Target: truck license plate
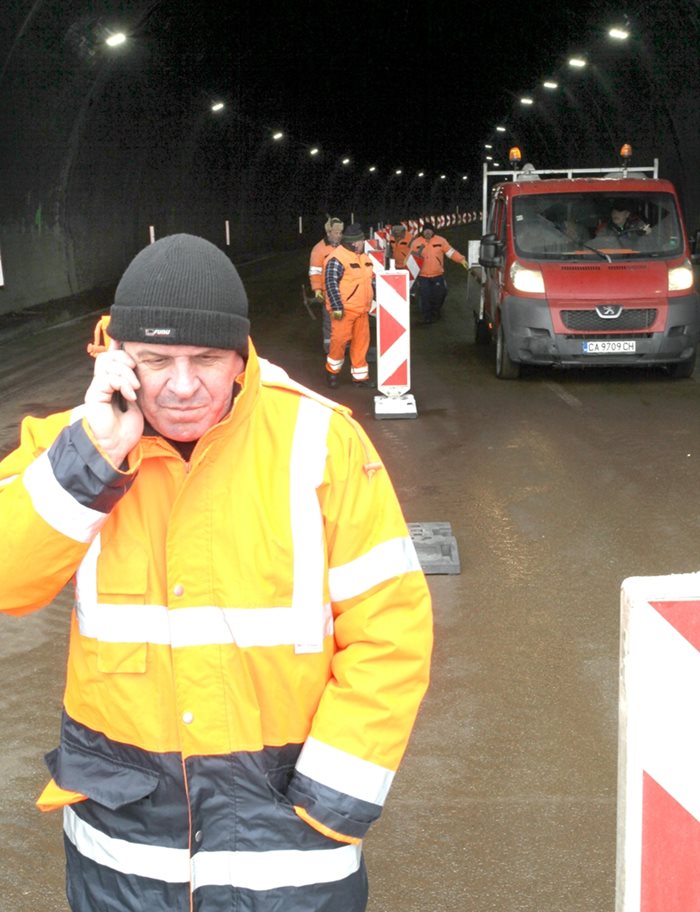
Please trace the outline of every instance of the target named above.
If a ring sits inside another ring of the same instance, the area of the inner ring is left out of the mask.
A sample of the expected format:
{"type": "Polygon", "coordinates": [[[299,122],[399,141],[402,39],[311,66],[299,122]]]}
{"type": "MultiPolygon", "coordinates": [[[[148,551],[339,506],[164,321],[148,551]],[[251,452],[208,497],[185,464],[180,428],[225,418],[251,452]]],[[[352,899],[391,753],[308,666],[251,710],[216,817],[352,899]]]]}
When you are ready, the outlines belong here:
{"type": "Polygon", "coordinates": [[[628,353],[632,353],[636,352],[636,340],[598,340],[596,341],[587,341],[583,342],[583,354],[589,354],[628,353]]]}

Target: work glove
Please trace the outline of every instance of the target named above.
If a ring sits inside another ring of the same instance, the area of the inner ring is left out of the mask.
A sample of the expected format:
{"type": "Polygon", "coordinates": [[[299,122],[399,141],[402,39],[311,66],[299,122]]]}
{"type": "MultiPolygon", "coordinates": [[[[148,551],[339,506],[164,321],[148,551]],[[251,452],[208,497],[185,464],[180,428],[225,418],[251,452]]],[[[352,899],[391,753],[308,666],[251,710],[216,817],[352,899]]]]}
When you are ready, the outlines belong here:
{"type": "Polygon", "coordinates": [[[339,310],[335,309],[331,311],[332,318],[335,320],[340,320],[342,319],[344,315],[343,310],[339,310]]]}
{"type": "Polygon", "coordinates": [[[465,260],[461,262],[461,266],[466,269],[464,270],[469,270],[469,264],[467,260],[465,260]]]}
{"type": "Polygon", "coordinates": [[[322,290],[321,289],[317,289],[314,293],[315,299],[321,303],[324,299],[324,295],[322,290]]]}

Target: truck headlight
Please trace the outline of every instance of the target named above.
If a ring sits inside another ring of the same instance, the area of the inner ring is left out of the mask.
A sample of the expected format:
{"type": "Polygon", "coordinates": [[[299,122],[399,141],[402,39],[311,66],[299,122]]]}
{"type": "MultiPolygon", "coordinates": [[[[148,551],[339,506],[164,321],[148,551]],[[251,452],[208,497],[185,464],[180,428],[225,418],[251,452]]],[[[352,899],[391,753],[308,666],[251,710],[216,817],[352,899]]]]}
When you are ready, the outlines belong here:
{"type": "Polygon", "coordinates": [[[692,265],[687,259],[682,265],[668,269],[668,291],[680,291],[687,290],[693,287],[694,279],[692,265]]]}
{"type": "Polygon", "coordinates": [[[545,290],[543,276],[541,270],[524,266],[515,260],[510,270],[510,278],[513,285],[518,291],[529,293],[543,294],[545,290]]]}

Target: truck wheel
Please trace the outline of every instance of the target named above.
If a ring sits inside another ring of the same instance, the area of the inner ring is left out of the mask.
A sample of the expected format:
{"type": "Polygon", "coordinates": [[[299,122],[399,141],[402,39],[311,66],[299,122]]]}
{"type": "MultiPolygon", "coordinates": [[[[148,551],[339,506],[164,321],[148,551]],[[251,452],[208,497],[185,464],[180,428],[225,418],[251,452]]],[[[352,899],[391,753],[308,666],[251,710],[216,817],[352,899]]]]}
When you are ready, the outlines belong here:
{"type": "Polygon", "coordinates": [[[508,353],[505,340],[505,336],[502,323],[499,323],[497,332],[496,343],[496,376],[500,379],[517,379],[520,374],[520,364],[512,361],[508,353]]]}
{"type": "Polygon", "coordinates": [[[474,333],[474,337],[476,345],[485,345],[490,343],[491,339],[491,334],[488,325],[486,321],[475,316],[474,321],[475,326],[474,333]]]}
{"type": "Polygon", "coordinates": [[[685,361],[678,362],[668,365],[668,371],[670,376],[675,379],[688,379],[693,375],[696,363],[696,359],[697,351],[694,351],[692,356],[685,361]]]}

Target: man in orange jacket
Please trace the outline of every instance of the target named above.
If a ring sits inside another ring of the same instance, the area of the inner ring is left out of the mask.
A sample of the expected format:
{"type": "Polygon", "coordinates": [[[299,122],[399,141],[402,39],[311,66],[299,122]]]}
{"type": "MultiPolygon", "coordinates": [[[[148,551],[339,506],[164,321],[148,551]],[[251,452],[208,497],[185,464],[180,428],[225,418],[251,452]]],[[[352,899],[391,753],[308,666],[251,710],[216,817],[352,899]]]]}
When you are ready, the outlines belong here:
{"type": "Polygon", "coordinates": [[[441,312],[447,293],[447,287],[444,274],[444,259],[445,255],[468,270],[467,260],[461,253],[451,246],[446,239],[436,234],[434,225],[426,222],[421,233],[411,242],[410,251],[423,258],[423,263],[418,278],[422,324],[429,324],[441,319],[441,312]]]}
{"type": "Polygon", "coordinates": [[[329,215],[325,224],[325,237],[316,243],[311,251],[309,263],[309,278],[311,289],[316,299],[323,305],[322,314],[322,332],[324,353],[328,353],[330,342],[331,326],[330,307],[325,292],[324,269],[326,259],[336,248],[340,242],[344,228],[344,224],[341,219],[329,215]]]}
{"type": "Polygon", "coordinates": [[[390,480],[371,441],[346,409],[292,381],[283,370],[258,357],[249,334],[247,294],[228,255],[202,238],[176,234],[148,245],[130,263],[116,288],[104,350],[96,353],[93,375],[82,406],[23,422],[19,447],[0,462],[0,565],[6,569],[0,589],[0,611],[17,616],[42,608],[72,580],[75,590],[59,746],[45,757],[52,777],[37,804],[63,813],[68,904],[72,912],[221,912],[224,908],[260,912],[365,912],[368,887],[361,840],[379,816],[427,685],[431,636],[429,592],[390,480]]]}
{"type": "Polygon", "coordinates": [[[340,373],[344,363],[347,343],[350,342],[351,377],[355,387],[371,387],[367,358],[370,340],[369,315],[374,300],[374,276],[371,258],[363,252],[365,237],[362,227],[358,224],[351,224],[344,231],[341,243],[327,259],[325,269],[325,286],[331,309],[332,320],[330,345],[326,361],[326,381],[332,389],[338,386],[340,373]]]}

